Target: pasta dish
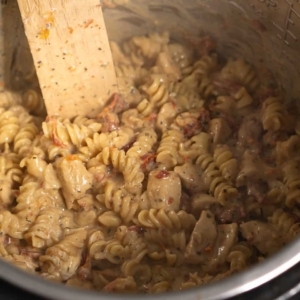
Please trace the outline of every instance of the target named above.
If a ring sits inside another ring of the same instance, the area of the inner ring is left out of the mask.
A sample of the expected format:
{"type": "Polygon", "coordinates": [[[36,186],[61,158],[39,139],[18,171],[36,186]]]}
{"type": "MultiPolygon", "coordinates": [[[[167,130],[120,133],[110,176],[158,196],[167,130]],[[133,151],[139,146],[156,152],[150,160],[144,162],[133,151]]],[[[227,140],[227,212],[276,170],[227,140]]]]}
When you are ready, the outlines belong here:
{"type": "Polygon", "coordinates": [[[5,260],[26,270],[66,285],[108,292],[126,292],[153,293],[187,289],[219,280],[265,259],[294,238],[299,233],[300,165],[298,154],[300,146],[300,123],[297,117],[297,108],[285,101],[282,90],[268,70],[258,70],[241,58],[226,60],[217,54],[215,44],[209,36],[180,43],[172,41],[168,32],[133,37],[121,44],[110,42],[119,86],[119,93],[113,95],[96,119],[80,115],[72,120],[49,116],[45,119],[45,108],[38,88],[32,87],[19,94],[5,89],[0,95],[0,160],[1,176],[0,199],[0,256],[5,260]]]}

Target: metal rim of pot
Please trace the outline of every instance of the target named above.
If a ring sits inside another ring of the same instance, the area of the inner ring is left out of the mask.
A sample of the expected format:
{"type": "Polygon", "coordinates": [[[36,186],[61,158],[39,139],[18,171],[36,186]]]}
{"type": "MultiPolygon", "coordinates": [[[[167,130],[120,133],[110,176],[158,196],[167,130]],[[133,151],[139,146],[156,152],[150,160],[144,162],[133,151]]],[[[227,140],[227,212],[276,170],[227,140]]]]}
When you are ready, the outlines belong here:
{"type": "MultiPolygon", "coordinates": [[[[266,283],[288,270],[300,261],[300,238],[296,240],[268,259],[242,272],[229,277],[219,282],[196,288],[184,291],[164,293],[164,294],[142,295],[150,300],[182,299],[189,300],[199,299],[206,300],[214,300],[227,299],[234,296],[242,294],[266,283]]],[[[108,299],[115,300],[120,299],[120,294],[105,294],[100,292],[86,291],[68,287],[60,284],[45,280],[38,276],[26,272],[11,265],[4,261],[0,260],[0,278],[13,284],[36,295],[52,299],[69,300],[80,299],[91,300],[108,299]]],[[[141,294],[132,295],[126,295],[122,294],[122,299],[141,299],[141,294]]]]}

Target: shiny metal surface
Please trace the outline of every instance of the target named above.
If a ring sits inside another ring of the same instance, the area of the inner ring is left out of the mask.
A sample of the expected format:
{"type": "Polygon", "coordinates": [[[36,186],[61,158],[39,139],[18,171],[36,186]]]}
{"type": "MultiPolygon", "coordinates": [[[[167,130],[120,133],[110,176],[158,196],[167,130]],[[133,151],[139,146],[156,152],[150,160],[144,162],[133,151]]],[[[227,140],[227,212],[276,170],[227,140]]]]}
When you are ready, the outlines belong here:
{"type": "MultiPolygon", "coordinates": [[[[287,96],[287,100],[299,103],[300,83],[300,0],[170,0],[115,0],[118,5],[113,9],[104,9],[105,16],[110,38],[119,41],[136,34],[143,34],[153,30],[169,29],[174,39],[183,40],[187,37],[194,37],[200,34],[211,34],[218,42],[218,51],[226,57],[234,57],[243,56],[259,68],[263,65],[271,69],[275,76],[284,88],[287,96]]],[[[224,299],[252,289],[269,281],[290,268],[300,261],[300,240],[296,240],[278,253],[264,262],[236,275],[217,283],[183,292],[171,293],[163,295],[122,296],[122,299],[167,299],[203,300],[224,299]]],[[[22,33],[21,24],[16,6],[16,0],[1,1],[2,22],[0,29],[0,75],[5,83],[13,89],[17,89],[23,85],[21,74],[25,75],[32,72],[32,63],[26,47],[26,39],[22,33]]],[[[5,263],[0,260],[0,277],[36,294],[52,299],[70,300],[77,299],[93,300],[100,299],[120,299],[119,295],[110,295],[81,291],[55,284],[29,274],[24,273],[5,263]]]]}
{"type": "Polygon", "coordinates": [[[108,31],[110,38],[117,41],[128,38],[134,34],[144,34],[152,30],[168,29],[176,40],[183,40],[188,37],[193,37],[208,33],[217,41],[219,52],[226,57],[238,57],[242,56],[259,68],[265,66],[271,69],[275,76],[284,88],[289,99],[299,98],[300,92],[300,39],[300,0],[294,0],[172,0],[117,0],[116,3],[123,3],[122,5],[118,5],[113,9],[106,9],[105,14],[108,31]]]}

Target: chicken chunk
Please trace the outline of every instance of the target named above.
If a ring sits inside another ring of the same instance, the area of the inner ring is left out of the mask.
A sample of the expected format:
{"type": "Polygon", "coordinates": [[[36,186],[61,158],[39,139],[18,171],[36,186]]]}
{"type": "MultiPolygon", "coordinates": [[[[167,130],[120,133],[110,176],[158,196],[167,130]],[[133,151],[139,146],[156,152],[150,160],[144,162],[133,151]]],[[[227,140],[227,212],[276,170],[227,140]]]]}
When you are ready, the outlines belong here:
{"type": "Polygon", "coordinates": [[[62,185],[62,190],[66,203],[68,209],[73,209],[74,201],[81,198],[85,195],[86,191],[92,187],[92,179],[93,181],[92,175],[88,172],[80,159],[75,155],[71,155],[64,158],[62,158],[57,162],[57,166],[58,176],[62,185]]]}
{"type": "Polygon", "coordinates": [[[186,250],[185,257],[188,263],[202,263],[202,269],[206,272],[219,272],[219,266],[224,264],[231,248],[237,241],[238,226],[236,223],[220,225],[216,225],[214,216],[209,210],[203,210],[192,234],[186,250]]]}
{"type": "Polygon", "coordinates": [[[199,219],[196,224],[186,249],[185,256],[187,263],[202,263],[209,260],[210,253],[213,246],[217,237],[217,226],[213,214],[209,211],[204,210],[201,214],[199,219]]]}
{"type": "Polygon", "coordinates": [[[201,169],[197,166],[191,163],[185,163],[184,165],[175,167],[174,170],[179,176],[181,180],[183,186],[192,194],[199,193],[205,191],[207,191],[209,187],[205,184],[202,174],[203,173],[201,169]]]}
{"type": "Polygon", "coordinates": [[[236,223],[217,225],[217,236],[211,255],[212,258],[209,265],[204,267],[202,268],[208,272],[217,272],[221,271],[220,266],[222,266],[225,262],[228,256],[229,252],[233,245],[237,242],[238,226],[236,223]]]}
{"type": "Polygon", "coordinates": [[[156,65],[162,69],[165,74],[169,75],[171,79],[175,80],[179,80],[181,77],[181,72],[179,68],[176,63],[173,62],[171,57],[169,53],[167,52],[163,52],[159,53],[157,58],[156,65]]]}
{"type": "Polygon", "coordinates": [[[272,254],[281,248],[286,244],[287,240],[278,230],[274,225],[270,224],[260,221],[253,220],[240,225],[241,232],[244,238],[247,239],[248,243],[254,246],[264,255],[268,255],[272,254]]]}
{"type": "Polygon", "coordinates": [[[147,191],[147,195],[149,200],[151,204],[151,208],[158,209],[164,208],[166,210],[173,210],[178,211],[180,207],[181,199],[181,182],[179,177],[177,173],[172,171],[156,170],[150,172],[148,180],[147,191]]]}
{"type": "Polygon", "coordinates": [[[241,149],[241,150],[245,148],[249,148],[259,153],[262,144],[261,142],[261,138],[263,133],[263,129],[261,121],[261,117],[257,114],[252,114],[244,118],[244,119],[239,129],[238,134],[238,142],[241,149]]]}
{"type": "Polygon", "coordinates": [[[179,107],[177,106],[175,102],[166,102],[161,108],[158,114],[156,122],[156,127],[164,133],[165,132],[170,128],[170,126],[174,120],[175,116],[177,115],[179,111],[179,107]]]}
{"type": "Polygon", "coordinates": [[[225,119],[221,118],[215,118],[210,121],[209,124],[208,132],[209,132],[213,139],[213,143],[216,144],[225,143],[228,138],[231,134],[232,133],[231,129],[225,119]]]}

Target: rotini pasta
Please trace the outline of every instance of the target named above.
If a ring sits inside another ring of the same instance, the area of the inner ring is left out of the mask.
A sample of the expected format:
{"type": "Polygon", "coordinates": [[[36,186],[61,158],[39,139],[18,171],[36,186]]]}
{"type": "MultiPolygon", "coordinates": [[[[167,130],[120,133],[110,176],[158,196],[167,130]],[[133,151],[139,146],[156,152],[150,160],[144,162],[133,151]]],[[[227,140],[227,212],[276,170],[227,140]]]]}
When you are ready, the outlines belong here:
{"type": "Polygon", "coordinates": [[[267,99],[266,99],[263,105],[263,110],[262,123],[265,130],[270,130],[275,131],[279,130],[282,126],[283,118],[283,114],[284,108],[282,104],[278,98],[269,98],[267,99]]]}
{"type": "Polygon", "coordinates": [[[287,234],[290,239],[294,238],[299,232],[300,230],[300,223],[296,221],[294,217],[290,214],[286,212],[281,209],[277,209],[269,219],[271,222],[277,226],[279,230],[283,231],[284,234],[287,234]]]}
{"type": "Polygon", "coordinates": [[[163,165],[168,169],[173,167],[179,163],[180,161],[180,157],[178,152],[179,144],[182,140],[183,138],[183,134],[178,130],[169,130],[164,133],[162,137],[161,142],[158,148],[157,153],[156,161],[161,164],[163,165]]]}
{"type": "Polygon", "coordinates": [[[217,166],[216,162],[214,160],[213,156],[207,153],[202,153],[197,159],[196,164],[200,166],[204,173],[203,175],[205,181],[209,187],[209,193],[218,199],[219,202],[223,205],[228,205],[231,201],[235,201],[238,193],[236,188],[234,187],[223,177],[221,172],[217,166]]]}
{"type": "Polygon", "coordinates": [[[145,210],[141,211],[138,215],[138,223],[146,227],[153,228],[161,228],[165,227],[169,229],[188,229],[192,227],[195,223],[195,218],[192,214],[188,214],[184,211],[180,211],[177,213],[173,211],[166,212],[162,209],[159,210],[155,209],[150,209],[149,211],[145,210]]]}
{"type": "MultiPolygon", "coordinates": [[[[112,95],[110,101],[95,118],[80,115],[70,120],[57,117],[47,117],[34,68],[23,79],[22,91],[16,93],[5,89],[0,94],[0,257],[21,268],[73,287],[109,292],[128,293],[159,293],[190,288],[218,281],[266,258],[299,234],[300,164],[300,123],[297,109],[284,101],[283,93],[275,86],[275,80],[264,80],[262,74],[242,58],[225,60],[216,54],[214,42],[207,36],[197,39],[185,38],[189,43],[197,45],[197,49],[173,41],[168,32],[133,37],[119,44],[111,42],[119,92],[112,95]]],[[[128,0],[107,0],[102,3],[110,8],[120,5],[128,0]]]]}
{"type": "Polygon", "coordinates": [[[214,159],[218,168],[219,168],[221,172],[223,177],[231,182],[234,182],[237,175],[237,160],[234,158],[232,153],[229,148],[225,145],[220,145],[215,149],[214,154],[214,159]]]}
{"type": "MultiPolygon", "coordinates": [[[[136,213],[139,207],[139,200],[124,190],[116,187],[114,183],[108,181],[105,187],[105,193],[97,196],[98,201],[104,204],[108,209],[112,209],[115,213],[119,214],[125,224],[128,224],[132,220],[136,213]]],[[[102,220],[103,224],[103,216],[100,216],[102,220]]]]}
{"type": "Polygon", "coordinates": [[[0,145],[2,145],[5,143],[11,143],[18,132],[20,127],[19,125],[19,121],[16,115],[11,111],[6,111],[3,109],[0,113],[0,145]]]}
{"type": "Polygon", "coordinates": [[[246,243],[241,242],[233,246],[227,258],[227,260],[230,264],[230,271],[233,272],[239,271],[244,269],[248,266],[249,262],[249,260],[253,254],[253,249],[246,243]]]}
{"type": "Polygon", "coordinates": [[[236,60],[229,60],[225,67],[222,69],[221,74],[226,79],[234,81],[244,86],[250,90],[248,91],[254,91],[257,87],[259,84],[259,80],[257,75],[253,67],[242,59],[238,59],[236,60]]]}

